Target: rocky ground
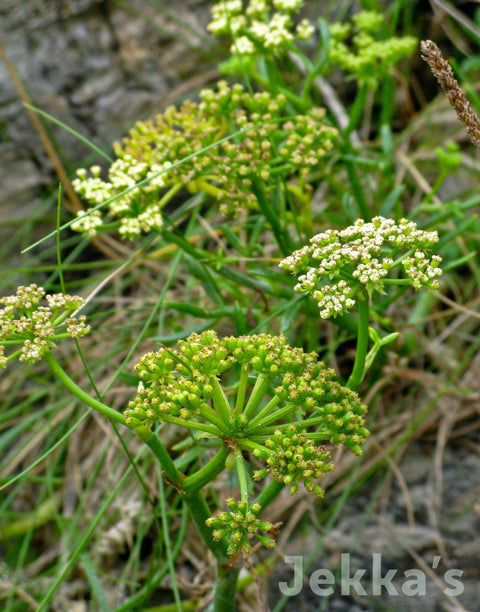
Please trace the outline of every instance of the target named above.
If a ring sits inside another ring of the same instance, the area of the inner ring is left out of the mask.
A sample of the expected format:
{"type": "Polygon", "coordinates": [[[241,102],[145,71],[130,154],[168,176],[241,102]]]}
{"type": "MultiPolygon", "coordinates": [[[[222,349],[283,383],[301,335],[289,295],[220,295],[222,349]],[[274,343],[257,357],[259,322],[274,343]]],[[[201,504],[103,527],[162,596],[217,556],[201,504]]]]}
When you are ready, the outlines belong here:
{"type": "MultiPolygon", "coordinates": [[[[111,142],[120,138],[134,121],[152,114],[170,99],[205,85],[215,66],[211,49],[213,42],[207,35],[205,28],[209,18],[209,3],[204,0],[185,0],[179,16],[178,3],[171,0],[154,3],[136,0],[125,3],[103,0],[69,0],[65,2],[48,2],[0,0],[0,38],[5,54],[29,95],[31,103],[52,115],[100,147],[110,152],[111,142]]],[[[2,187],[2,215],[8,219],[23,218],[32,212],[49,189],[55,190],[58,181],[52,161],[49,157],[23,106],[5,62],[0,60],[0,159],[0,183],[2,187]]],[[[90,163],[99,163],[88,147],[62,128],[46,122],[46,127],[67,170],[90,157],[90,163]]]]}
{"type": "Polygon", "coordinates": [[[392,463],[391,481],[386,482],[377,496],[379,478],[349,498],[342,510],[334,527],[325,533],[322,552],[318,550],[318,529],[312,534],[312,526],[306,530],[307,536],[298,539],[285,549],[285,555],[303,557],[303,580],[301,588],[293,583],[294,564],[301,568],[299,560],[279,567],[269,581],[272,605],[283,591],[289,592],[284,610],[362,612],[380,610],[395,612],[480,611],[480,450],[479,411],[480,354],[476,354],[459,383],[459,388],[471,394],[469,399],[445,394],[436,401],[436,413],[442,415],[436,427],[408,447],[398,466],[392,463]]]}

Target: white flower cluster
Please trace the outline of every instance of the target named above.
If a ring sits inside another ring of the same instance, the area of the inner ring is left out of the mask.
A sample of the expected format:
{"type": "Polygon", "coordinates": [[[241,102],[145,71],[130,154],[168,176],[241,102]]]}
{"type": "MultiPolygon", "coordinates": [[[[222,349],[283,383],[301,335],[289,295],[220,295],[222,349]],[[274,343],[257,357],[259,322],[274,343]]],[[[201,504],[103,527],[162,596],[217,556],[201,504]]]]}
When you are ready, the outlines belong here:
{"type": "Polygon", "coordinates": [[[429,261],[423,252],[417,250],[413,257],[408,257],[403,260],[402,264],[406,274],[411,279],[413,287],[417,289],[424,285],[430,286],[434,288],[438,287],[437,277],[441,275],[441,270],[438,266],[441,261],[441,257],[434,255],[429,261]]]}
{"type": "Polygon", "coordinates": [[[85,316],[74,318],[68,316],[84,304],[84,300],[80,297],[63,294],[46,295],[41,287],[32,284],[27,287],[18,287],[16,294],[0,298],[0,305],[3,304],[4,308],[0,309],[0,367],[5,367],[8,360],[18,356],[21,361],[34,361],[42,357],[53,345],[53,340],[67,336],[78,337],[85,335],[91,329],[85,323],[85,316]],[[7,359],[5,355],[5,347],[15,347],[21,346],[20,350],[7,359]],[[45,298],[49,306],[39,306],[40,301],[45,298]]]}
{"type": "Polygon", "coordinates": [[[322,319],[345,312],[354,306],[356,293],[364,287],[371,296],[373,291],[384,292],[385,277],[393,270],[402,267],[412,286],[416,289],[422,286],[438,289],[438,278],[442,272],[439,266],[441,258],[435,255],[429,258],[425,255],[425,251],[439,240],[437,233],[419,230],[414,222],[402,218],[398,223],[391,219],[376,216],[370,223],[359,219],[353,225],[343,230],[328,230],[313,237],[308,245],[296,251],[280,263],[281,267],[299,275],[298,282],[294,289],[300,292],[311,293],[318,303],[322,319]],[[335,284],[325,284],[329,280],[337,280],[335,284]]]}
{"type": "Polygon", "coordinates": [[[99,228],[103,225],[101,214],[99,210],[88,209],[87,211],[78,211],[77,216],[81,217],[71,225],[72,230],[84,233],[90,237],[94,237],[97,233],[99,228]]]}
{"type": "Polygon", "coordinates": [[[130,240],[134,239],[140,236],[142,232],[147,233],[153,230],[159,231],[163,225],[163,221],[160,209],[158,203],[155,203],[148,206],[144,211],[136,217],[122,217],[118,233],[124,238],[130,240]]]}
{"type": "Polygon", "coordinates": [[[308,40],[314,32],[314,27],[307,19],[303,19],[294,27],[292,16],[295,12],[299,11],[303,4],[303,0],[250,0],[245,9],[241,0],[225,0],[216,4],[212,7],[212,20],[206,28],[216,35],[226,35],[234,39],[230,52],[248,56],[253,55],[258,48],[277,52],[286,48],[287,44],[295,39],[308,40]]]}
{"type": "MultiPolygon", "coordinates": [[[[157,204],[145,204],[149,194],[163,184],[163,173],[140,188],[134,188],[139,182],[154,175],[162,170],[166,170],[168,166],[150,168],[147,163],[138,161],[129,154],[115,160],[110,167],[108,172],[109,180],[104,182],[100,177],[101,167],[92,165],[90,172],[92,176],[88,177],[85,169],[77,170],[77,177],[72,182],[74,189],[90,203],[96,205],[103,203],[115,197],[108,205],[108,211],[111,217],[120,219],[119,234],[126,239],[134,239],[144,232],[161,229],[163,222],[160,210],[157,204]],[[118,194],[129,189],[132,190],[120,196],[118,194]]],[[[92,237],[96,235],[103,222],[100,210],[89,210],[77,213],[82,217],[72,224],[73,230],[85,233],[92,237]]]]}
{"type": "Polygon", "coordinates": [[[256,179],[263,181],[266,195],[282,182],[292,188],[290,195],[292,206],[311,194],[310,182],[325,165],[325,156],[336,140],[337,130],[326,123],[324,109],[314,108],[292,120],[285,120],[287,100],[283,94],[274,95],[267,91],[251,93],[238,83],[230,87],[223,79],[212,89],[204,89],[199,93],[200,102],[185,100],[180,107],[171,106],[151,120],[137,122],[123,142],[113,144],[117,158],[109,167],[105,181],[100,178],[100,167],[94,166],[90,172],[79,170],[73,184],[76,191],[86,199],[89,209],[75,220],[72,227],[92,237],[101,231],[115,231],[127,239],[134,239],[144,232],[162,230],[162,210],[181,189],[193,194],[202,192],[217,202],[223,214],[237,216],[247,209],[258,210],[259,204],[251,184],[256,179]],[[235,139],[225,140],[225,134],[244,129],[235,139]]]}
{"type": "Polygon", "coordinates": [[[328,285],[323,286],[321,290],[313,291],[312,295],[317,301],[320,312],[320,316],[325,319],[347,311],[355,305],[355,300],[351,297],[354,293],[351,287],[348,286],[345,280],[340,280],[337,284],[332,286],[328,285]]]}

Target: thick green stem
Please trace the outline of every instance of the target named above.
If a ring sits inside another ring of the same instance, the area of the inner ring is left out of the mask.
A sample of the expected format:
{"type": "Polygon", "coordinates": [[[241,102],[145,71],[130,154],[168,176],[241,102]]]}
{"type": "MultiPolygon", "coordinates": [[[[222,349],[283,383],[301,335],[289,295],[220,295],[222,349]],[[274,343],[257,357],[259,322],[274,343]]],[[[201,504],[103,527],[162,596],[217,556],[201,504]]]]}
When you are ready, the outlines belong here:
{"type": "Polygon", "coordinates": [[[249,363],[243,363],[241,369],[241,374],[239,383],[238,388],[237,397],[235,406],[235,410],[238,414],[243,410],[248,382],[248,376],[250,368],[249,363]]]}
{"type": "Polygon", "coordinates": [[[255,501],[260,504],[262,508],[262,512],[279,494],[285,486],[285,484],[277,481],[276,480],[272,480],[259,495],[255,501]]]}
{"type": "MultiPolygon", "coordinates": [[[[216,588],[216,602],[218,593],[219,608],[215,602],[215,610],[227,610],[226,601],[230,602],[228,609],[231,612],[235,594],[239,568],[229,568],[223,565],[228,563],[227,546],[224,541],[214,541],[212,529],[206,525],[206,520],[212,515],[205,498],[198,489],[185,492],[182,485],[187,481],[191,485],[199,484],[198,479],[205,480],[205,474],[200,470],[201,479],[197,474],[197,482],[188,481],[182,473],[178,471],[166,449],[155,434],[153,434],[148,428],[139,427],[135,431],[153,452],[161,465],[166,479],[174,488],[178,490],[187,506],[206,546],[211,550],[217,560],[219,569],[218,589],[216,588]]],[[[50,353],[44,356],[45,361],[64,386],[83,402],[111,419],[126,426],[125,416],[114,410],[81,389],[66,373],[50,353]]],[[[218,469],[223,467],[228,448],[222,448],[208,466],[213,478],[216,474],[218,469]]]]}
{"type": "Polygon", "coordinates": [[[347,383],[347,387],[353,390],[357,390],[363,379],[365,366],[365,362],[368,349],[369,333],[369,296],[365,290],[359,296],[357,303],[359,317],[358,322],[357,345],[354,366],[350,377],[347,383]]]}
{"type": "Polygon", "coordinates": [[[182,473],[178,471],[168,452],[157,436],[150,431],[147,433],[140,433],[137,429],[137,432],[140,436],[153,452],[160,463],[163,470],[165,479],[174,487],[181,492],[181,490],[185,477],[182,473]]]}
{"type": "Polygon", "coordinates": [[[225,461],[230,451],[228,447],[223,444],[222,446],[213,458],[205,465],[197,471],[184,479],[182,488],[187,494],[201,488],[214,480],[218,474],[225,469],[225,461]]]}
{"type": "Polygon", "coordinates": [[[240,569],[239,567],[230,565],[230,563],[226,563],[226,564],[218,562],[217,565],[217,576],[215,581],[214,600],[213,612],[234,612],[236,608],[235,604],[235,600],[237,588],[237,582],[240,569]]]}
{"type": "Polygon", "coordinates": [[[241,495],[241,502],[248,502],[248,485],[247,480],[246,469],[242,453],[238,448],[236,452],[235,462],[241,495]]]}
{"type": "Polygon", "coordinates": [[[184,187],[184,185],[182,181],[177,182],[179,183],[174,184],[160,200],[159,199],[158,205],[159,209],[161,209],[173,198],[176,193],[184,187]]]}
{"type": "Polygon", "coordinates": [[[83,402],[106,416],[110,419],[122,424],[126,426],[126,421],[123,414],[109,407],[100,401],[92,397],[78,386],[61,367],[52,355],[51,353],[46,353],[43,357],[44,360],[53,372],[57,378],[61,381],[64,386],[83,402]]]}
{"type": "MultiPolygon", "coordinates": [[[[55,375],[71,393],[86,404],[104,415],[110,419],[126,426],[126,421],[124,415],[111,408],[100,401],[92,397],[84,391],[71,379],[54,358],[51,353],[47,353],[43,358],[55,375]]],[[[180,487],[184,476],[177,470],[170,456],[165,448],[154,434],[148,428],[136,428],[136,432],[152,450],[159,461],[165,473],[166,478],[176,487],[180,487]]]]}
{"type": "Polygon", "coordinates": [[[214,541],[213,536],[213,528],[206,525],[206,520],[213,515],[204,497],[200,491],[194,491],[182,496],[189,510],[195,524],[205,544],[210,550],[216,558],[219,565],[227,562],[229,558],[227,552],[227,544],[225,540],[214,541]]]}

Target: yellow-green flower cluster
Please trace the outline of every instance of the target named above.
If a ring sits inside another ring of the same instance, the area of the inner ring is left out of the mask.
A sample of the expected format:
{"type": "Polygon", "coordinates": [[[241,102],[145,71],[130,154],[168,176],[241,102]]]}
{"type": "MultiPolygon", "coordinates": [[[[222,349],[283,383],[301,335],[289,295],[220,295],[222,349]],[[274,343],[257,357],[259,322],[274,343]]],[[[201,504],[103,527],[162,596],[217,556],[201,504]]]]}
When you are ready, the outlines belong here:
{"type": "Polygon", "coordinates": [[[266,440],[262,449],[256,449],[252,452],[257,458],[265,461],[268,467],[254,472],[254,479],[259,480],[270,474],[274,479],[289,486],[291,495],[298,491],[299,482],[303,481],[306,490],[314,493],[318,496],[323,496],[323,489],[314,481],[333,469],[334,465],[329,461],[330,455],[326,447],[316,445],[314,441],[309,439],[303,434],[298,434],[296,425],[290,424],[287,429],[275,431],[273,437],[266,440]]]}
{"type": "Polygon", "coordinates": [[[343,444],[356,454],[361,455],[361,446],[369,432],[364,427],[364,416],[367,408],[359,403],[357,393],[348,388],[342,387],[335,379],[334,371],[325,367],[321,362],[311,362],[300,372],[296,373],[290,372],[284,375],[281,383],[276,389],[276,394],[286,402],[307,407],[317,426],[317,431],[323,435],[323,439],[335,445],[343,444]]]}
{"type": "Polygon", "coordinates": [[[315,108],[293,120],[285,119],[286,98],[282,95],[274,96],[266,92],[248,93],[238,84],[231,87],[221,80],[215,90],[207,89],[200,93],[200,103],[185,101],[179,108],[172,106],[152,121],[138,122],[124,141],[114,147],[117,158],[108,169],[108,180],[101,180],[99,166],[92,167],[89,174],[82,168],[73,182],[74,189],[93,207],[110,200],[106,207],[82,217],[71,226],[93,237],[101,229],[117,228],[122,238],[133,239],[143,233],[162,228],[161,211],[175,193],[184,188],[191,193],[202,191],[217,200],[223,213],[234,216],[247,209],[258,209],[258,202],[252,190],[252,182],[261,180],[267,195],[280,180],[292,186],[291,200],[301,187],[308,191],[308,174],[319,167],[338,132],[324,123],[324,109],[315,108]],[[217,142],[227,135],[238,130],[245,130],[231,140],[227,140],[204,153],[202,149],[217,142]],[[138,188],[134,186],[142,180],[148,180],[138,188]]]}
{"type": "Polygon", "coordinates": [[[212,8],[212,20],[206,28],[216,35],[225,35],[232,39],[231,53],[246,56],[252,56],[258,53],[280,53],[288,50],[290,44],[296,40],[306,40],[310,38],[316,28],[305,18],[295,25],[293,15],[299,11],[303,4],[303,0],[251,0],[244,6],[243,0],[227,0],[216,3],[212,8]]]}
{"type": "Polygon", "coordinates": [[[320,490],[314,482],[323,472],[331,469],[326,461],[328,453],[320,443],[343,444],[357,454],[361,453],[360,447],[368,433],[364,426],[365,408],[355,392],[342,386],[336,379],[334,371],[319,362],[316,353],[304,353],[302,349],[290,347],[284,337],[264,334],[219,339],[213,330],[199,334],[193,334],[174,349],[163,348],[142,358],[135,368],[140,381],[136,398],[130,402],[125,414],[127,424],[132,427],[150,427],[158,422],[172,422],[205,431],[239,450],[254,454],[265,463],[265,470],[258,470],[257,479],[269,475],[296,488],[302,479],[306,487],[318,494],[320,490]],[[240,368],[241,374],[238,388],[231,384],[240,368]],[[282,446],[287,454],[282,454],[282,464],[276,462],[280,454],[278,445],[282,446]],[[291,464],[287,460],[294,446],[295,452],[291,464]],[[221,385],[226,372],[226,386],[221,385]],[[288,437],[291,448],[286,450],[288,437]]]}
{"type": "Polygon", "coordinates": [[[364,288],[371,294],[375,291],[383,293],[385,283],[402,284],[402,280],[385,278],[393,271],[403,268],[409,282],[415,289],[423,286],[435,289],[439,287],[438,278],[442,272],[439,266],[441,259],[437,254],[427,258],[426,253],[438,240],[438,233],[419,230],[415,223],[403,218],[398,222],[378,216],[368,223],[360,219],[344,230],[328,230],[311,238],[310,244],[296,251],[280,263],[280,267],[290,271],[298,276],[299,283],[293,288],[297,291],[311,294],[317,300],[321,318],[329,318],[346,312],[354,306],[357,293],[364,288]]]}
{"type": "Polygon", "coordinates": [[[341,67],[361,83],[365,83],[376,89],[383,75],[387,72],[401,60],[411,55],[415,50],[419,42],[415,37],[409,36],[399,37],[393,36],[384,40],[381,39],[381,31],[384,26],[384,19],[381,14],[373,11],[362,11],[353,17],[354,26],[342,23],[333,24],[329,26],[331,36],[329,56],[330,65],[334,68],[341,67]]]}
{"type": "MultiPolygon", "coordinates": [[[[281,375],[288,373],[299,374],[303,372],[308,365],[317,362],[317,355],[313,353],[305,353],[302,349],[288,346],[285,336],[272,336],[264,334],[236,337],[226,337],[221,340],[222,344],[230,351],[235,361],[241,364],[247,364],[258,373],[274,376],[281,375]]],[[[334,372],[323,367],[328,376],[333,376],[334,372]]]]}
{"type": "Polygon", "coordinates": [[[234,500],[233,498],[227,498],[226,503],[231,511],[220,511],[206,521],[207,526],[213,528],[213,538],[217,541],[227,538],[229,541],[227,552],[229,556],[233,556],[239,552],[245,554],[249,554],[252,550],[250,539],[255,537],[262,545],[269,549],[273,548],[275,544],[275,540],[267,534],[271,533],[275,529],[271,522],[258,519],[257,516],[261,510],[260,504],[256,503],[249,506],[247,502],[234,500]]]}
{"type": "Polygon", "coordinates": [[[42,358],[54,345],[55,340],[65,337],[77,338],[86,334],[90,328],[85,325],[85,315],[76,318],[69,316],[85,303],[81,297],[62,294],[46,294],[42,288],[32,284],[27,287],[18,287],[16,294],[0,298],[0,305],[4,305],[0,310],[0,367],[5,367],[8,361],[18,357],[20,361],[32,362],[42,358]],[[5,355],[5,348],[14,348],[13,354],[5,355]],[[46,305],[40,305],[42,300],[46,300],[46,305]]]}

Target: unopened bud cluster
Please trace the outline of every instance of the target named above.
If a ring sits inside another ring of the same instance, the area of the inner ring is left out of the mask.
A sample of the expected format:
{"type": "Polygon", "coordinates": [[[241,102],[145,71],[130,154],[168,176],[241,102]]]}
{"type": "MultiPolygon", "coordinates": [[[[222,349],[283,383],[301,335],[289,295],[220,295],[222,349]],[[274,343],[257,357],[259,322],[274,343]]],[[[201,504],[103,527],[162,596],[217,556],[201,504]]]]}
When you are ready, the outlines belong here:
{"type": "Polygon", "coordinates": [[[316,431],[321,434],[324,440],[334,445],[343,444],[358,456],[362,452],[361,447],[368,433],[364,426],[364,417],[367,408],[360,404],[357,393],[348,388],[342,386],[336,381],[334,369],[326,368],[322,362],[314,362],[308,364],[302,371],[297,373],[289,372],[285,373],[280,384],[276,389],[277,395],[285,401],[310,410],[313,417],[318,426],[316,431]]]}
{"type": "Polygon", "coordinates": [[[334,464],[328,461],[330,454],[324,446],[316,445],[314,441],[309,439],[303,434],[298,434],[296,425],[292,424],[285,430],[276,430],[273,436],[264,442],[265,449],[257,449],[252,453],[258,458],[266,461],[267,467],[256,471],[253,476],[256,481],[265,477],[269,474],[278,481],[288,485],[291,494],[295,494],[298,490],[299,482],[302,480],[307,491],[313,492],[318,496],[323,496],[323,489],[314,481],[321,478],[323,474],[333,470],[334,464]]]}
{"type": "Polygon", "coordinates": [[[86,325],[84,314],[77,318],[69,316],[84,304],[83,298],[59,293],[51,295],[46,294],[42,287],[32,284],[27,287],[18,287],[16,294],[0,298],[0,326],[0,367],[5,367],[7,362],[18,356],[20,361],[32,362],[42,358],[54,345],[54,341],[60,338],[67,337],[77,338],[86,334],[90,328],[86,325]],[[4,348],[12,348],[14,352],[7,356],[4,348]],[[41,305],[42,300],[46,301],[46,305],[41,305]]]}
{"type": "Polygon", "coordinates": [[[132,427],[150,427],[158,422],[169,421],[180,424],[182,419],[188,427],[195,428],[195,423],[216,427],[218,440],[228,440],[228,446],[234,444],[241,450],[254,453],[265,465],[265,470],[257,472],[257,478],[269,475],[295,489],[301,479],[307,488],[319,494],[321,490],[313,481],[332,468],[327,461],[328,453],[321,443],[343,444],[357,454],[361,453],[361,446],[368,432],[364,426],[365,409],[355,392],[342,386],[335,378],[335,373],[318,360],[317,355],[289,346],[285,338],[263,334],[219,339],[213,330],[193,335],[179,343],[177,350],[162,348],[143,357],[134,369],[141,380],[136,398],[129,403],[126,413],[126,422],[132,427]],[[257,401],[259,405],[247,408],[249,400],[247,388],[236,390],[243,395],[245,406],[228,400],[226,414],[217,403],[232,395],[231,373],[227,376],[228,386],[220,387],[224,373],[238,367],[247,368],[250,380],[262,381],[263,389],[257,401]],[[293,416],[300,421],[295,426],[291,426],[293,416]],[[266,401],[271,411],[262,407],[266,401]]]}
{"type": "Polygon", "coordinates": [[[292,201],[300,188],[304,198],[310,191],[309,175],[318,171],[327,151],[332,148],[337,131],[324,123],[325,109],[316,108],[291,120],[287,120],[286,99],[283,95],[274,96],[267,92],[249,93],[239,84],[230,87],[221,80],[215,89],[205,89],[200,94],[200,103],[185,101],[179,108],[172,106],[152,121],[137,122],[123,142],[114,146],[117,158],[108,169],[108,180],[101,180],[99,166],[91,167],[90,174],[83,168],[73,182],[74,189],[93,207],[112,199],[106,206],[78,219],[71,227],[92,237],[102,229],[116,228],[123,238],[133,239],[146,232],[162,228],[161,210],[181,188],[191,193],[204,192],[218,202],[223,213],[234,216],[246,210],[260,208],[251,186],[254,181],[260,181],[267,195],[280,182],[292,183],[292,201]],[[233,139],[225,141],[201,154],[202,149],[217,142],[227,135],[238,130],[245,130],[233,139]],[[144,184],[139,187],[134,186],[144,180],[144,184]]]}
{"type": "Polygon", "coordinates": [[[438,233],[419,230],[414,222],[403,219],[397,222],[381,217],[375,217],[370,223],[359,219],[353,225],[343,230],[328,230],[311,238],[310,244],[296,251],[280,263],[281,267],[297,275],[299,281],[294,290],[311,294],[317,300],[321,318],[328,318],[347,312],[355,305],[357,293],[363,289],[367,290],[370,295],[375,291],[383,293],[385,282],[403,284],[393,276],[402,268],[411,286],[418,290],[421,286],[437,289],[439,285],[438,278],[442,272],[439,266],[441,259],[437,254],[429,257],[425,254],[438,240],[438,233]],[[387,276],[394,277],[387,281],[387,276]]]}
{"type": "Polygon", "coordinates": [[[260,504],[255,503],[250,506],[244,501],[238,501],[230,497],[225,501],[230,511],[220,511],[206,521],[206,524],[213,529],[213,538],[218,541],[225,538],[230,542],[227,551],[229,556],[233,556],[239,552],[245,554],[249,554],[252,549],[250,538],[255,537],[265,548],[273,548],[275,544],[275,540],[267,534],[271,533],[274,529],[273,524],[268,521],[260,520],[257,516],[261,510],[260,504]]]}

